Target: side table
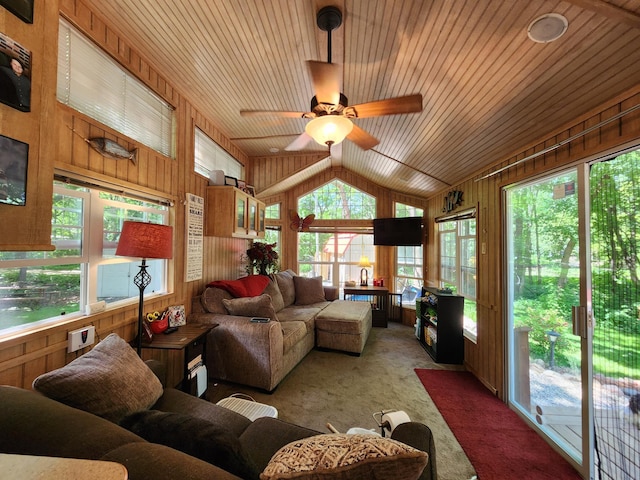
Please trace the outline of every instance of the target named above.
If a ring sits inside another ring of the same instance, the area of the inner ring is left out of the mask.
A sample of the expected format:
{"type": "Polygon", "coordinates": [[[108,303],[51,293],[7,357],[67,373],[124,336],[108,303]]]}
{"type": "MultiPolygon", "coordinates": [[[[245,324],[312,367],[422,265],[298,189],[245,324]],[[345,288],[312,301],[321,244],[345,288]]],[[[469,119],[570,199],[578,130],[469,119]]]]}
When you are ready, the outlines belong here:
{"type": "Polygon", "coordinates": [[[372,327],[387,327],[388,309],[388,296],[389,292],[386,287],[370,286],[356,286],[354,287],[344,287],[344,299],[347,300],[347,296],[364,296],[369,297],[372,305],[372,327]]]}
{"type": "Polygon", "coordinates": [[[152,343],[142,343],[142,360],[154,359],[163,362],[167,367],[167,385],[179,387],[183,391],[198,396],[206,396],[206,390],[198,392],[197,376],[192,374],[202,365],[206,365],[206,346],[208,333],[218,325],[187,324],[178,328],[178,330],[170,334],[164,334],[154,335],[152,343]]]}

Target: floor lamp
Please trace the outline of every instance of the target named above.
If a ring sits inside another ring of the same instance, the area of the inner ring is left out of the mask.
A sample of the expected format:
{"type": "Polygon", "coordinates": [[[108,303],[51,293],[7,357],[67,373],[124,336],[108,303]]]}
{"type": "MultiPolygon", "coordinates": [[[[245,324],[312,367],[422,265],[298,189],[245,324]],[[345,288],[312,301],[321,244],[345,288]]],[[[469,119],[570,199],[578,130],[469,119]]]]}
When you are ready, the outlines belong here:
{"type": "Polygon", "coordinates": [[[171,259],[173,251],[173,230],[171,226],[149,223],[130,221],[124,221],[118,245],[115,254],[121,256],[142,258],[139,272],[135,275],[133,282],[139,289],[138,327],[137,346],[137,354],[141,355],[142,342],[144,291],[151,281],[151,276],[147,271],[146,258],[171,259]]]}

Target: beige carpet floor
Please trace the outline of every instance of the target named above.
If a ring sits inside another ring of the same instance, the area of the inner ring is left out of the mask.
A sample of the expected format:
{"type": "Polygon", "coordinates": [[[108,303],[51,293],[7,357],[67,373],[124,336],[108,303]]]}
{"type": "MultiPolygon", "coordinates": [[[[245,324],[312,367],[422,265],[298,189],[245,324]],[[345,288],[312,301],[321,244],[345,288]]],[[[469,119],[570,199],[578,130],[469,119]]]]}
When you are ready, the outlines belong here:
{"type": "Polygon", "coordinates": [[[464,369],[458,366],[442,365],[434,363],[415,338],[413,328],[396,323],[390,323],[388,328],[374,328],[360,358],[339,352],[312,350],[302,361],[280,384],[274,392],[270,394],[248,387],[220,382],[209,386],[209,399],[214,403],[234,393],[241,393],[249,395],[259,402],[275,406],[281,419],[325,432],[327,421],[342,432],[354,427],[379,430],[372,414],[384,410],[403,410],[414,421],[422,422],[430,427],[435,437],[438,474],[440,480],[464,480],[472,478],[475,474],[474,469],[414,372],[414,368],[435,368],[464,369]]]}

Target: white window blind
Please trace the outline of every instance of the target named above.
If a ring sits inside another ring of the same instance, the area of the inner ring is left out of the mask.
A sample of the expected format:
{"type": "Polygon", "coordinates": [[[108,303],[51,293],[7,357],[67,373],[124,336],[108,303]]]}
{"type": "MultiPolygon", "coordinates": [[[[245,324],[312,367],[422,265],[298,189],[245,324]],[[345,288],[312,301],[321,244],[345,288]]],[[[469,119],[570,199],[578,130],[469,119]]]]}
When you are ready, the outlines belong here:
{"type": "Polygon", "coordinates": [[[194,168],[195,172],[210,178],[210,173],[214,170],[223,170],[227,176],[243,179],[243,165],[239,162],[218,144],[212,140],[197,127],[195,130],[194,154],[195,162],[194,168]]]}
{"type": "Polygon", "coordinates": [[[174,112],[172,107],[87,39],[67,22],[61,19],[59,35],[57,99],[61,102],[131,138],[167,156],[174,157],[173,146],[173,127],[174,112]]]}

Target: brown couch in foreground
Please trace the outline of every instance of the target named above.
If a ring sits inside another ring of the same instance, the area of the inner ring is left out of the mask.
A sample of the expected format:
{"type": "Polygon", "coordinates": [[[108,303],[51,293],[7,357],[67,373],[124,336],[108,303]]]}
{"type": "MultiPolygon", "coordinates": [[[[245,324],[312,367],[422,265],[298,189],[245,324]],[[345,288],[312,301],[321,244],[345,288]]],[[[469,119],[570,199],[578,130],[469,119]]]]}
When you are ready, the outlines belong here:
{"type": "MultiPolygon", "coordinates": [[[[325,434],[273,418],[260,418],[253,421],[235,412],[171,388],[165,388],[148,365],[159,366],[156,362],[143,363],[126,343],[116,335],[109,335],[92,350],[62,368],[40,376],[33,382],[37,392],[9,386],[0,386],[0,453],[76,458],[111,461],[123,464],[127,468],[130,480],[226,479],[273,480],[283,477],[266,475],[269,470],[286,464],[295,455],[307,455],[304,444],[331,439],[325,434]]],[[[337,439],[361,455],[355,463],[346,467],[335,466],[335,475],[329,474],[322,478],[382,478],[386,479],[407,478],[426,480],[436,480],[435,451],[429,427],[412,421],[398,426],[392,434],[397,443],[345,435],[337,439]],[[362,446],[377,441],[383,448],[367,449],[372,454],[362,457],[362,446]],[[345,476],[347,470],[354,475],[345,476]]]]}

